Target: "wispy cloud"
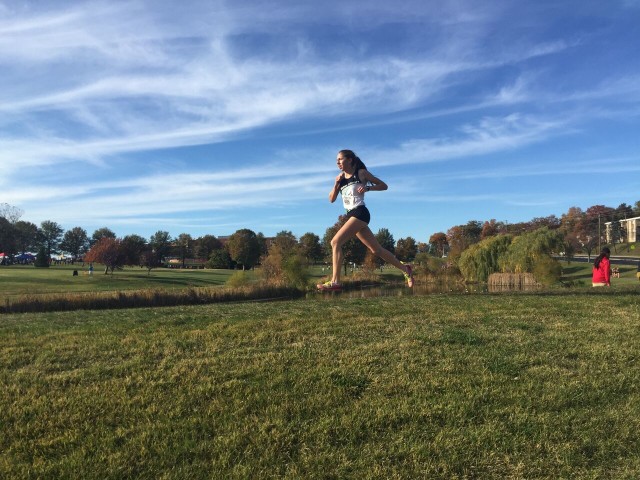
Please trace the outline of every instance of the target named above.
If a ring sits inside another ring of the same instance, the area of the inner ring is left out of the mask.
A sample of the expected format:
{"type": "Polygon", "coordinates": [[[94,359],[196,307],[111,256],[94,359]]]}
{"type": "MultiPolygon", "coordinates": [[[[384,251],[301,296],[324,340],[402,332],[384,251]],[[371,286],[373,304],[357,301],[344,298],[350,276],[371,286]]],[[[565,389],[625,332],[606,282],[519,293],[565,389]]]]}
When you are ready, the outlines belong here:
{"type": "MultiPolygon", "coordinates": [[[[519,60],[511,51],[504,59],[472,60],[451,45],[422,57],[398,58],[391,55],[321,59],[311,51],[267,59],[238,56],[235,35],[247,31],[247,22],[238,18],[239,13],[257,13],[219,7],[205,16],[215,23],[206,29],[190,16],[187,24],[169,26],[168,19],[137,4],[117,5],[95,3],[76,5],[66,11],[13,18],[1,24],[0,51],[9,59],[16,54],[15,44],[21,45],[19,63],[12,63],[11,88],[4,88],[0,98],[0,112],[20,118],[36,130],[43,114],[59,116],[57,124],[43,124],[38,136],[0,138],[0,159],[15,171],[37,165],[53,165],[81,161],[96,162],[121,153],[222,142],[252,129],[279,122],[355,114],[361,116],[410,109],[443,90],[459,74],[519,60]],[[28,81],[34,64],[48,73],[52,81],[45,85],[28,81]],[[73,61],[73,76],[66,76],[66,63],[73,61]]],[[[521,80],[497,93],[499,102],[506,103],[524,99],[521,80]]],[[[480,19],[453,9],[447,11],[443,23],[468,25],[480,19]]],[[[560,41],[521,52],[521,59],[555,52],[565,47],[560,41]]],[[[284,24],[281,16],[262,13],[256,17],[256,25],[284,24]]],[[[288,15],[307,15],[310,4],[289,11],[288,15]]],[[[384,6],[370,7],[372,17],[379,18],[384,6]]]]}
{"type": "Polygon", "coordinates": [[[466,124],[461,127],[458,135],[454,137],[415,139],[403,143],[398,151],[391,152],[378,150],[370,152],[371,166],[386,166],[394,164],[420,164],[466,157],[479,158],[488,154],[513,150],[537,142],[542,142],[553,136],[564,134],[569,130],[570,124],[567,119],[551,117],[547,118],[521,114],[511,114],[504,117],[485,117],[477,124],[466,124]]]}
{"type": "MultiPolygon", "coordinates": [[[[175,2],[138,0],[131,2],[47,2],[0,3],[0,165],[0,200],[19,204],[35,216],[50,217],[53,210],[63,219],[94,217],[122,223],[166,218],[187,225],[186,217],[221,218],[225,210],[304,204],[306,198],[326,198],[326,180],[335,174],[333,141],[356,146],[370,167],[391,170],[398,165],[417,170],[428,164],[463,166],[447,170],[439,179],[464,179],[466,174],[488,179],[548,172],[558,166],[540,161],[539,167],[498,172],[486,159],[493,156],[505,157],[535,146],[539,148],[579,135],[600,119],[638,115],[638,74],[630,64],[623,72],[604,69],[573,82],[564,62],[578,52],[589,52],[591,32],[580,27],[568,32],[547,21],[548,11],[568,13],[566,7],[531,4],[516,12],[511,2],[429,2],[410,0],[399,5],[378,1],[359,3],[302,1],[265,7],[262,1],[175,2]],[[235,163],[217,160],[234,156],[236,149],[244,151],[235,163]],[[294,196],[284,186],[294,184],[300,193],[294,196]],[[67,185],[51,183],[67,178],[67,185]]],[[[472,192],[460,198],[482,201],[483,193],[472,192]]],[[[414,174],[416,183],[428,176],[423,172],[414,174]]],[[[628,162],[619,168],[631,173],[628,162]]]]}

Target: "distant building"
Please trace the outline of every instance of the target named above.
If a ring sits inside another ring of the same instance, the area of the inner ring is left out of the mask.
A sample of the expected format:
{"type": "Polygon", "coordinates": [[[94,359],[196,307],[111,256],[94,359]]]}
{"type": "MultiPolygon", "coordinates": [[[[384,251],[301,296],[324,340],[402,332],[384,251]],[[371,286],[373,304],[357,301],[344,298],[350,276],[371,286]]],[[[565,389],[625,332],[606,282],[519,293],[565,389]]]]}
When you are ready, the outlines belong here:
{"type": "Polygon", "coordinates": [[[606,243],[618,243],[623,242],[634,243],[640,240],[640,217],[635,217],[612,222],[606,222],[605,227],[606,243]],[[616,223],[618,228],[616,230],[616,223]]]}

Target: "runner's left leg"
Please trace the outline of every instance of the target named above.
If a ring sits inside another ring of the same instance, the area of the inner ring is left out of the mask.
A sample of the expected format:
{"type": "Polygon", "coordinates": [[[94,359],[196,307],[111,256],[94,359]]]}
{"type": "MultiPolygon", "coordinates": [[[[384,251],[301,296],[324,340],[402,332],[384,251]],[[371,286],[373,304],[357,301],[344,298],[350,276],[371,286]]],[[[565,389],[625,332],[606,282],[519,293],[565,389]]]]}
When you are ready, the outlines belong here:
{"type": "Polygon", "coordinates": [[[368,230],[367,224],[361,220],[352,217],[348,219],[342,227],[338,231],[331,240],[333,268],[332,281],[339,284],[343,259],[342,246],[349,240],[358,234],[362,229],[367,228],[368,230]]]}

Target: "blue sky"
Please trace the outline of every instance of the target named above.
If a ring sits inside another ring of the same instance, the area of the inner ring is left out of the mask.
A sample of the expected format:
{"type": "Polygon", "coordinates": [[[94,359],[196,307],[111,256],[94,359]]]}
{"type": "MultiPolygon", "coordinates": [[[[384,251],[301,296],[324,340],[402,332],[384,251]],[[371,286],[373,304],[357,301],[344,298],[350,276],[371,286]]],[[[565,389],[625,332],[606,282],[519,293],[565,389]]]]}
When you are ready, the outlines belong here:
{"type": "Polygon", "coordinates": [[[368,193],[372,231],[387,227],[396,239],[410,236],[425,243],[432,234],[472,220],[524,221],[599,204],[615,207],[640,201],[640,0],[612,1],[319,1],[136,1],[130,2],[0,1],[0,202],[21,207],[27,221],[57,220],[66,230],[80,225],[90,233],[105,225],[121,236],[133,233],[148,237],[155,232],[226,235],[245,227],[269,236],[284,230],[322,235],[343,211],[340,200],[331,205],[326,198],[336,175],[335,154],[341,148],[353,148],[374,174],[388,183],[389,191],[368,193]]]}

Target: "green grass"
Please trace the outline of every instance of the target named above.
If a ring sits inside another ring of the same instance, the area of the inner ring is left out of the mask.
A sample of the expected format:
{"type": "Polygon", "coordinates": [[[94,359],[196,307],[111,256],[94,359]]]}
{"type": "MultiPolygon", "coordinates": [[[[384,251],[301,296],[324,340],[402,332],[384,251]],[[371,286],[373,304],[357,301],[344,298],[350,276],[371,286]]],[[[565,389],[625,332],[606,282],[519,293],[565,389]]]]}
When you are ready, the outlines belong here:
{"type": "Polygon", "coordinates": [[[68,293],[137,290],[159,288],[168,289],[223,285],[234,272],[233,270],[154,269],[148,276],[146,269],[128,267],[113,274],[104,275],[103,270],[97,267],[92,276],[87,275],[87,267],[77,265],[53,266],[49,268],[36,268],[32,266],[6,266],[0,267],[0,299],[27,294],[41,293],[45,294],[56,293],[68,293]],[[73,270],[78,270],[79,276],[72,276],[73,270]]]}
{"type": "MultiPolygon", "coordinates": [[[[571,262],[561,261],[563,276],[563,281],[571,283],[577,286],[587,286],[591,289],[592,271],[592,263],[578,262],[571,262]]],[[[620,277],[611,279],[612,288],[634,286],[640,285],[636,275],[637,271],[637,265],[629,265],[617,264],[613,262],[611,267],[618,267],[620,272],[620,277]]]]}
{"type": "Polygon", "coordinates": [[[225,304],[168,308],[6,315],[0,316],[0,477],[9,479],[50,478],[193,478],[629,478],[640,478],[640,376],[640,298],[636,293],[583,289],[574,294],[444,295],[350,299],[327,295],[304,301],[225,304]]]}

